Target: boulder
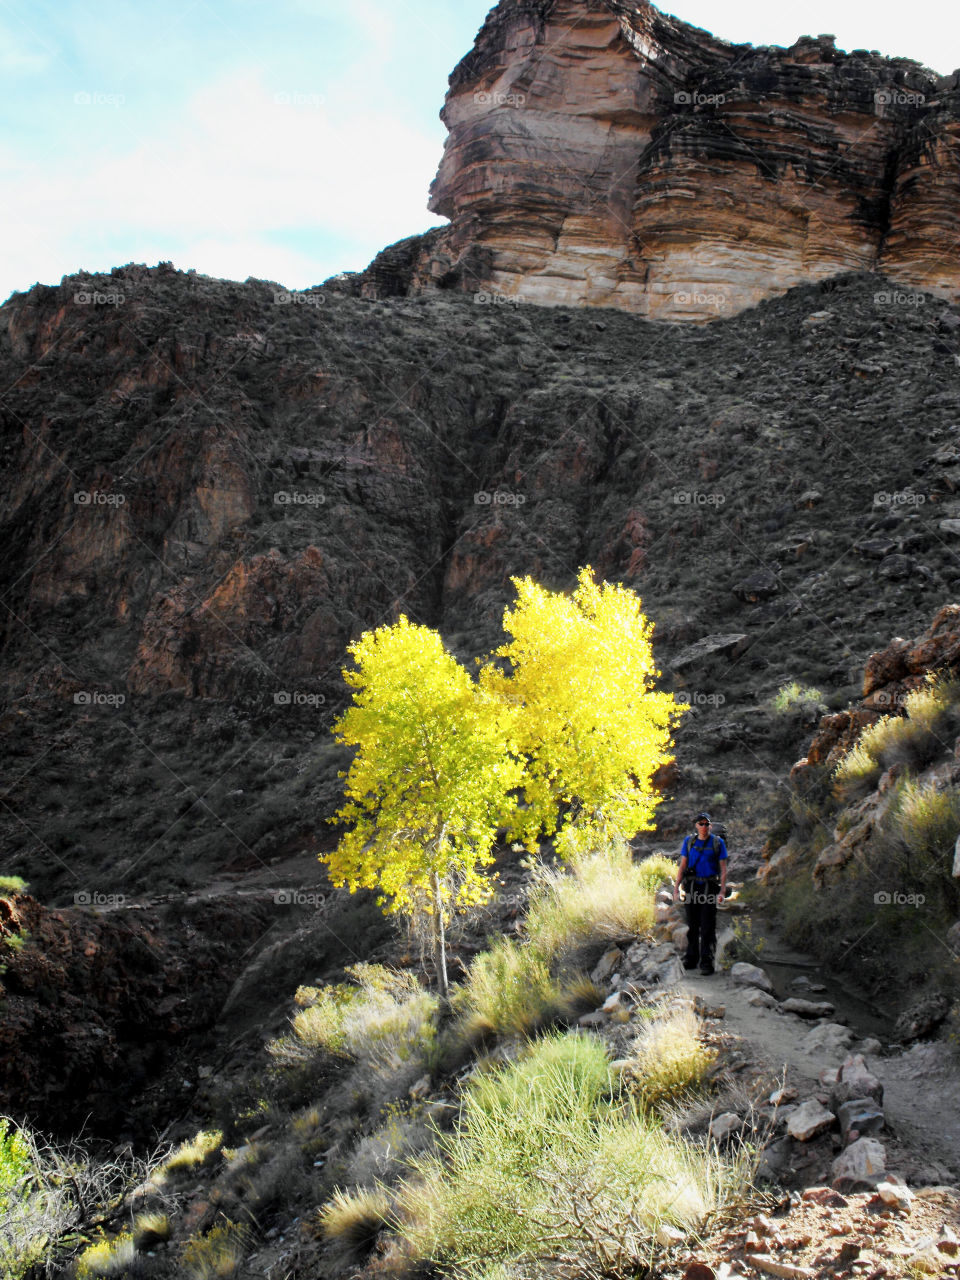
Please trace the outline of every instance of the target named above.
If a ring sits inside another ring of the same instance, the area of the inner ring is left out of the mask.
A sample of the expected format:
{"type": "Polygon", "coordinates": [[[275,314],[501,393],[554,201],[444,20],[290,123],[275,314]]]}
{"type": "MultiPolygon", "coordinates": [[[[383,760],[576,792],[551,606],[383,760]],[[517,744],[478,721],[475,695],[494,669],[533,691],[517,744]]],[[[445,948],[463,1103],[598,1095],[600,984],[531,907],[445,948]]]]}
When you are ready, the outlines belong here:
{"type": "Polygon", "coordinates": [[[838,1052],[848,1048],[853,1038],[853,1033],[845,1026],[835,1023],[823,1023],[812,1030],[801,1042],[799,1047],[804,1053],[838,1052]]]}
{"type": "Polygon", "coordinates": [[[767,992],[758,988],[753,988],[749,992],[745,997],[746,1003],[756,1008],[778,1008],[778,1002],[774,996],[767,992]]]}
{"type": "Polygon", "coordinates": [[[885,1150],[882,1143],[874,1138],[861,1138],[849,1145],[832,1164],[832,1186],[840,1190],[873,1189],[885,1170],[885,1150]]]}
{"type": "Polygon", "coordinates": [[[933,993],[918,1000],[898,1017],[894,1027],[894,1037],[898,1040],[905,1042],[916,1040],[928,1035],[942,1023],[950,1010],[950,999],[941,993],[933,993]]]}
{"type": "Polygon", "coordinates": [[[726,657],[733,659],[742,656],[749,644],[749,636],[744,633],[727,633],[707,636],[687,647],[669,664],[676,673],[715,657],[726,657]]]}
{"type": "Polygon", "coordinates": [[[884,1088],[879,1079],[868,1069],[863,1055],[858,1053],[848,1056],[840,1068],[837,1079],[831,1090],[831,1103],[835,1108],[845,1102],[861,1098],[869,1098],[879,1105],[883,1102],[884,1088]]]}
{"type": "Polygon", "coordinates": [[[836,1113],[844,1140],[848,1142],[852,1133],[861,1138],[881,1132],[884,1126],[884,1112],[872,1098],[860,1098],[841,1103],[836,1109],[836,1113]]]}
{"type": "Polygon", "coordinates": [[[770,598],[779,591],[779,583],[776,573],[769,569],[760,569],[748,575],[737,583],[733,589],[735,595],[742,601],[748,603],[757,603],[770,598]]]}
{"type": "Polygon", "coordinates": [[[781,1003],[781,1008],[784,1012],[791,1013],[805,1019],[830,1018],[835,1012],[835,1006],[826,1002],[814,1002],[798,998],[792,997],[781,1003]]]}
{"type": "Polygon", "coordinates": [[[754,987],[769,993],[773,993],[773,985],[766,972],[757,966],[744,962],[738,962],[733,965],[730,971],[730,976],[736,985],[754,987]]]}
{"type": "Polygon", "coordinates": [[[735,1113],[723,1113],[713,1118],[711,1122],[709,1131],[710,1137],[719,1144],[727,1141],[741,1128],[742,1122],[741,1118],[735,1113]]]}
{"type": "Polygon", "coordinates": [[[806,1142],[831,1128],[835,1122],[835,1115],[815,1099],[810,1099],[801,1104],[791,1115],[787,1123],[787,1131],[789,1136],[797,1141],[806,1142]]]}
{"type": "Polygon", "coordinates": [[[890,1174],[882,1181],[877,1184],[876,1191],[884,1203],[903,1210],[909,1209],[914,1199],[914,1194],[901,1179],[894,1175],[890,1174]]]}
{"type": "Polygon", "coordinates": [[[604,954],[590,975],[593,982],[600,984],[608,979],[623,957],[622,951],[618,948],[613,948],[604,954]]]}

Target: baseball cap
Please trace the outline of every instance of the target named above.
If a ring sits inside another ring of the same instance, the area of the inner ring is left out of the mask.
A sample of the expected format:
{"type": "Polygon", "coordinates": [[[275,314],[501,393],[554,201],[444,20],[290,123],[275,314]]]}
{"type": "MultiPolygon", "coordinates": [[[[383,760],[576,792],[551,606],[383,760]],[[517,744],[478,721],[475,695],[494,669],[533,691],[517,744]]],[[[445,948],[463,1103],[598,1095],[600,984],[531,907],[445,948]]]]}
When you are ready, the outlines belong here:
{"type": "Polygon", "coordinates": [[[711,822],[711,819],[709,814],[705,812],[699,812],[696,817],[696,824],[702,821],[711,822]]]}

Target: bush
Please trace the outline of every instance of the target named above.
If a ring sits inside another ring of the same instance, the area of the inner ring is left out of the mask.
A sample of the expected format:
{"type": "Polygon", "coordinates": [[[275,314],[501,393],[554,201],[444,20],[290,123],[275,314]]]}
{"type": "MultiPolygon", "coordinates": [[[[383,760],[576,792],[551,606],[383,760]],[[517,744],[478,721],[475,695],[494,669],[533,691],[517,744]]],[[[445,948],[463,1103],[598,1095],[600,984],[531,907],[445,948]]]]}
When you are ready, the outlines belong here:
{"type": "Polygon", "coordinates": [[[228,1280],[236,1275],[243,1260],[248,1246],[248,1234],[245,1229],[227,1221],[215,1227],[208,1234],[187,1243],[183,1250],[181,1258],[183,1270],[190,1280],[228,1280]]]}
{"type": "Polygon", "coordinates": [[[650,858],[639,866],[634,864],[629,846],[624,842],[611,843],[601,849],[576,856],[563,868],[540,865],[530,894],[526,931],[532,945],[550,963],[565,959],[597,942],[651,932],[654,916],[654,894],[661,880],[671,878],[674,868],[668,859],[661,857],[650,858]]]}
{"type": "Polygon", "coordinates": [[[849,799],[858,798],[872,789],[882,772],[897,763],[915,771],[925,767],[951,747],[957,724],[960,685],[956,680],[930,676],[924,686],[910,692],[904,700],[904,715],[885,715],[864,730],[854,746],[839,763],[835,776],[840,793],[849,799]]]}
{"type": "Polygon", "coordinates": [[[15,876],[0,876],[0,895],[8,895],[21,894],[26,892],[28,888],[27,882],[20,877],[15,876]]]}
{"type": "Polygon", "coordinates": [[[442,1138],[440,1154],[415,1162],[416,1178],[401,1188],[402,1233],[417,1257],[462,1268],[487,1268],[498,1262],[525,1263],[550,1258],[582,1271],[624,1272],[647,1265],[657,1226],[666,1221],[689,1229],[745,1184],[744,1170],[669,1134],[632,1104],[615,1099],[605,1051],[597,1038],[570,1033],[543,1039],[518,1063],[470,1084],[464,1097],[459,1130],[442,1138]]]}
{"type": "Polygon", "coordinates": [[[99,1277],[120,1276],[126,1275],[136,1256],[136,1251],[132,1235],[128,1233],[124,1233],[114,1238],[101,1240],[84,1250],[77,1261],[76,1272],[77,1280],[94,1280],[99,1277]]]}
{"type": "Polygon", "coordinates": [[[648,1022],[632,1045],[627,1072],[634,1082],[636,1092],[645,1108],[655,1109],[703,1085],[716,1056],[702,1044],[699,1037],[699,1023],[692,1010],[680,1009],[648,1022]]]}
{"type": "Polygon", "coordinates": [[[808,705],[819,706],[823,700],[823,693],[817,689],[800,685],[796,680],[781,687],[773,698],[771,704],[774,710],[781,714],[790,712],[808,705]]]}
{"type": "Polygon", "coordinates": [[[292,1034],[268,1046],[272,1055],[283,1064],[296,1064],[321,1051],[350,1056],[377,1075],[391,1074],[399,1069],[432,1061],[436,1045],[437,998],[424,990],[413,975],[389,970],[382,966],[362,963],[347,969],[355,983],[319,988],[301,987],[296,998],[302,1009],[292,1020],[292,1034]]]}
{"type": "Polygon", "coordinates": [[[528,1035],[551,1020],[562,1007],[563,1001],[560,988],[551,975],[548,963],[534,945],[501,938],[472,962],[466,984],[454,997],[454,1006],[460,1017],[465,1033],[473,1035],[480,1029],[494,1033],[528,1035]]]}
{"type": "Polygon", "coordinates": [[[935,782],[905,778],[898,781],[884,821],[887,848],[893,857],[895,871],[901,882],[897,888],[919,889],[948,907],[956,904],[957,893],[952,874],[954,849],[960,830],[960,793],[954,788],[940,789],[935,782]]]}

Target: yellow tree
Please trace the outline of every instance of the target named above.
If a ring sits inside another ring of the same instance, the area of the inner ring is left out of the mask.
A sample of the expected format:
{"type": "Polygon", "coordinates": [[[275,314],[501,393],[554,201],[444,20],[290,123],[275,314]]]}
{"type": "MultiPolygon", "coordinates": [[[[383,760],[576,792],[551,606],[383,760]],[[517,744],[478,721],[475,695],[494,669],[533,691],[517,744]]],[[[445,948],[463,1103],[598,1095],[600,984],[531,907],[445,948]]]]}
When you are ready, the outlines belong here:
{"type": "Polygon", "coordinates": [[[518,707],[517,746],[526,759],[525,806],[517,809],[511,834],[532,845],[538,833],[553,834],[561,827],[561,847],[572,853],[591,842],[651,829],[659,797],[651,782],[657,769],[672,759],[672,732],[684,709],[670,694],[655,691],[652,684],[658,675],[651,646],[652,624],[643,616],[640,598],[630,589],[614,584],[597,585],[588,566],[581,570],[575,591],[570,595],[549,592],[529,578],[513,578],[518,602],[504,614],[503,627],[512,640],[492,655],[508,664],[489,663],[481,670],[480,687],[518,707]]]}
{"type": "Polygon", "coordinates": [[[480,687],[445,648],[438,633],[401,617],[397,624],[368,632],[348,648],[357,667],[342,674],[353,692],[353,703],[333,727],[339,741],[358,748],[344,785],[348,803],[331,820],[351,824],[335,851],[323,857],[335,885],[381,890],[380,904],[388,911],[429,919],[441,999],[448,998],[444,932],[450,913],[485,901],[493,889],[483,870],[493,862],[492,848],[499,828],[507,823],[524,769],[511,745],[516,708],[480,687]]]}

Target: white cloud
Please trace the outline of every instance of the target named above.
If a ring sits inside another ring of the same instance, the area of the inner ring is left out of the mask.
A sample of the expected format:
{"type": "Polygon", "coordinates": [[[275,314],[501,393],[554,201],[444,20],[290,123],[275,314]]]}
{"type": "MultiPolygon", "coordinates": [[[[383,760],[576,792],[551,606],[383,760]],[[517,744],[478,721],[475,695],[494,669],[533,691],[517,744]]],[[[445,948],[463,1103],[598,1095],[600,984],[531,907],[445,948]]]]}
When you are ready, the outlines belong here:
{"type": "Polygon", "coordinates": [[[35,74],[44,71],[51,61],[50,56],[45,53],[29,52],[6,27],[0,25],[0,71],[15,74],[35,74]]]}
{"type": "MultiPolygon", "coordinates": [[[[68,262],[63,272],[91,264],[90,250],[79,247],[124,239],[170,246],[158,256],[174,257],[174,246],[187,244],[199,272],[244,277],[252,274],[295,284],[318,279],[307,255],[271,242],[285,234],[316,235],[318,246],[325,235],[356,243],[370,242],[372,252],[402,235],[423,230],[439,221],[426,211],[427,188],[441,151],[438,143],[385,112],[356,115],[333,97],[323,104],[272,93],[255,72],[223,78],[199,91],[163,133],[144,139],[131,134],[122,152],[65,156],[59,163],[20,174],[15,202],[5,203],[11,222],[19,211],[23,223],[0,251],[0,265],[6,289],[27,287],[36,277],[50,278],[43,261],[68,262]]],[[[134,119],[121,108],[110,108],[119,138],[134,119]]],[[[76,107],[89,112],[108,108],[76,107]]]]}

